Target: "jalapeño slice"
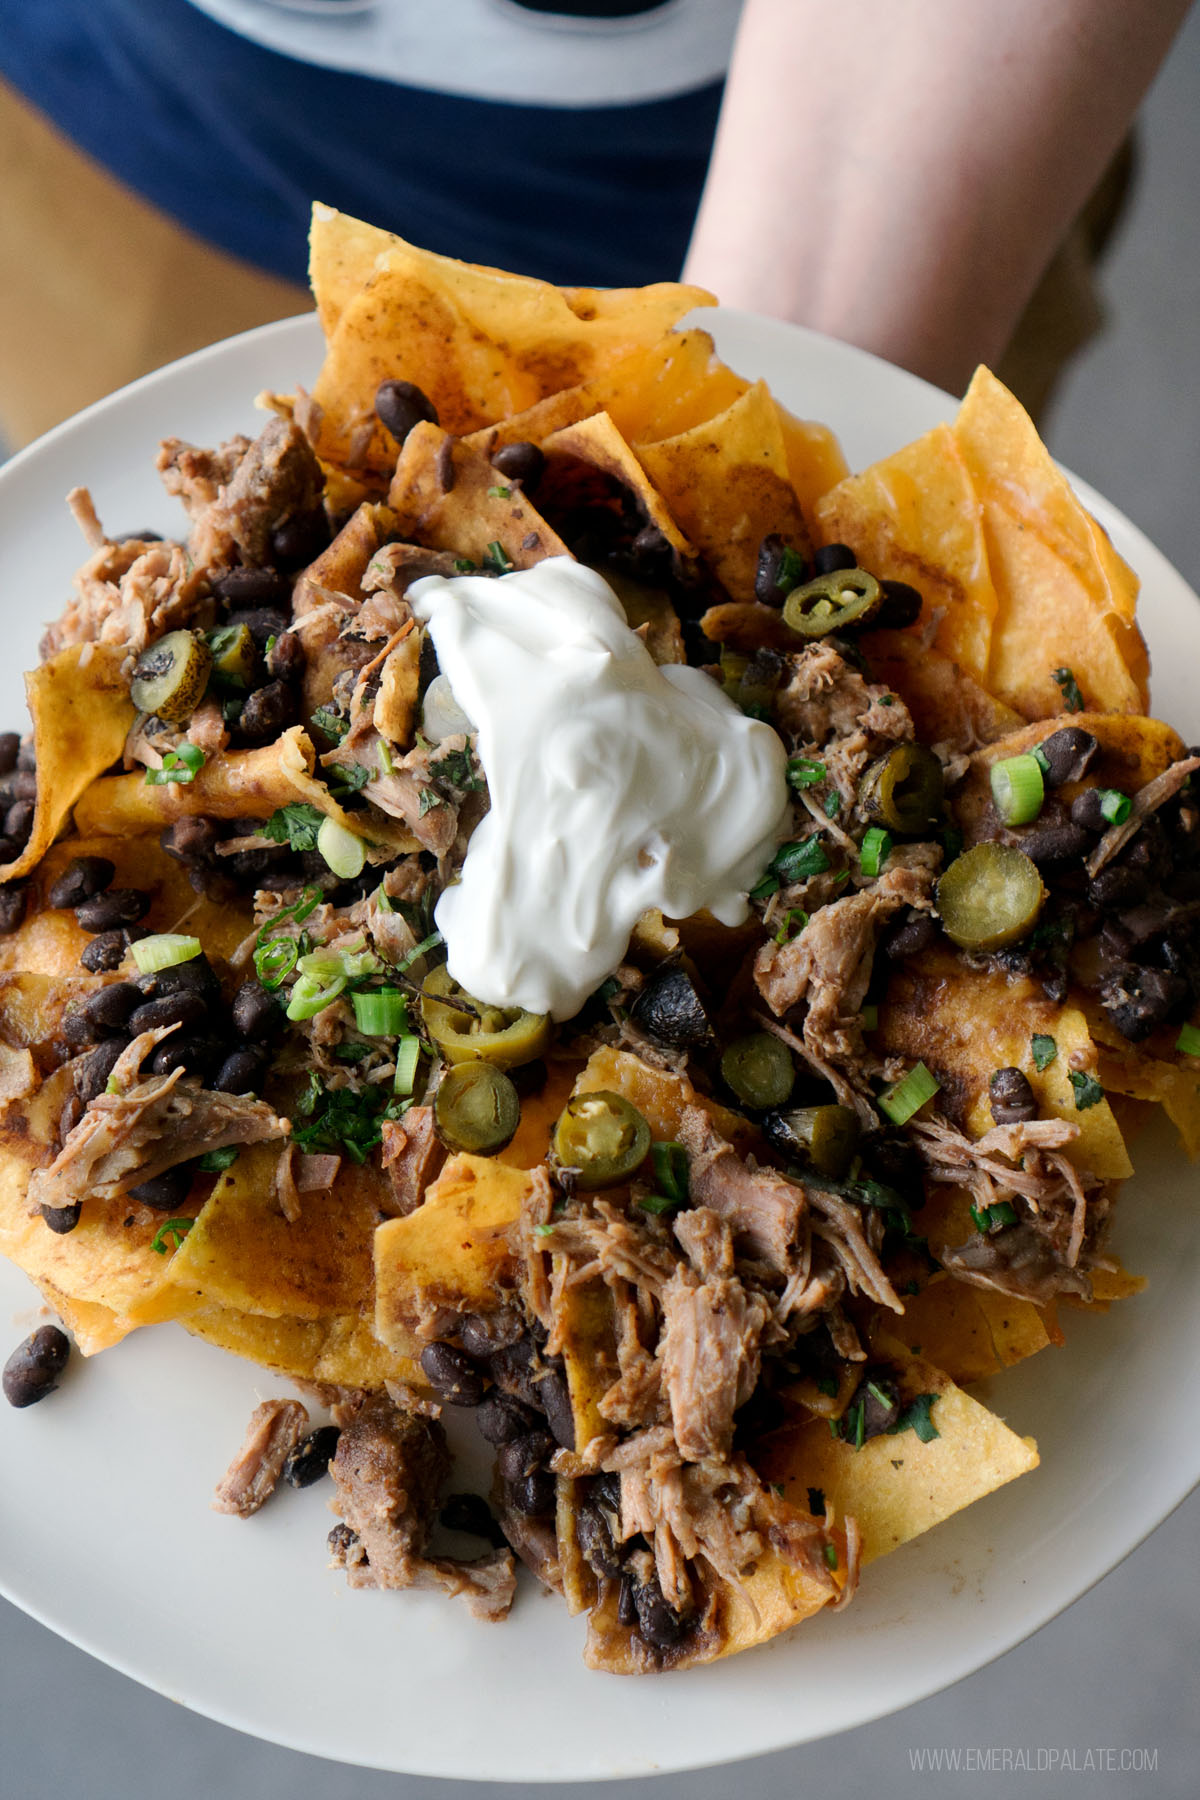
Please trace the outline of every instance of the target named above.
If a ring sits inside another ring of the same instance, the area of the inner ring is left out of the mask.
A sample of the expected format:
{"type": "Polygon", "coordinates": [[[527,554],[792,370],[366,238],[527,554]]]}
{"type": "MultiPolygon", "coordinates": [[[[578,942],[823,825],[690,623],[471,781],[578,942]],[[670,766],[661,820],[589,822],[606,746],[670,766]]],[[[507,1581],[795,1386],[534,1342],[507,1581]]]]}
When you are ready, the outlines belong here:
{"type": "Polygon", "coordinates": [[[487,1156],[502,1149],[514,1136],[520,1121],[520,1103],[515,1087],[502,1070],[487,1062],[469,1060],[449,1069],[439,1085],[434,1102],[435,1121],[440,1135],[454,1150],[487,1156]]]}
{"type": "Polygon", "coordinates": [[[871,766],[864,777],[862,800],[866,812],[891,830],[911,835],[921,834],[929,829],[940,813],[944,791],[944,776],[941,763],[933,753],[920,744],[905,743],[897,746],[871,766]]]}
{"type": "Polygon", "coordinates": [[[453,978],[444,965],[431,971],[423,984],[421,1010],[425,1030],[443,1057],[453,1065],[473,1061],[485,1061],[502,1070],[522,1065],[541,1057],[550,1040],[550,1018],[514,1008],[493,1007],[475,1000],[453,978]]]}
{"type": "Polygon", "coordinates": [[[601,1189],[629,1179],[644,1161],[650,1149],[651,1133],[647,1121],[624,1097],[608,1090],[577,1095],[568,1102],[555,1127],[553,1145],[555,1157],[564,1168],[576,1169],[578,1187],[585,1189],[601,1189]]]}
{"type": "Polygon", "coordinates": [[[964,950],[988,951],[1000,948],[1027,934],[1035,925],[1045,893],[1037,868],[1022,851],[1007,845],[987,841],[964,852],[946,869],[937,886],[937,905],[946,934],[964,950]]]}
{"type": "Polygon", "coordinates": [[[789,627],[806,638],[816,638],[840,631],[849,626],[861,627],[879,606],[881,595],[880,584],[873,575],[858,567],[824,573],[790,592],[784,604],[783,617],[789,627]]]}
{"type": "Polygon", "coordinates": [[[770,1033],[760,1032],[736,1039],[726,1049],[721,1058],[721,1076],[743,1104],[753,1109],[766,1109],[783,1105],[791,1093],[795,1078],[795,1069],[788,1047],[770,1033]]]}

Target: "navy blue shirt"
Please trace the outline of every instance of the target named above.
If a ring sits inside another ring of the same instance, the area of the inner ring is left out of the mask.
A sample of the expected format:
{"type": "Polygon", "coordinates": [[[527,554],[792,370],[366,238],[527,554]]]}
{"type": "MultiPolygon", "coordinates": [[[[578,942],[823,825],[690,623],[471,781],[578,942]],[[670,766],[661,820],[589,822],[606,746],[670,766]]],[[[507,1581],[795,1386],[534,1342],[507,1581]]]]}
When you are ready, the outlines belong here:
{"type": "Polygon", "coordinates": [[[682,264],[711,148],[723,84],[710,75],[734,29],[739,0],[556,0],[342,0],[304,0],[292,7],[267,0],[0,0],[0,72],[75,143],[122,181],[202,238],[273,273],[304,281],[309,204],[315,198],[397,232],[428,249],[565,283],[622,286],[673,277],[682,264]],[[474,29],[439,86],[436,64],[457,6],[474,29]],[[422,21],[438,15],[441,45],[421,44],[422,21]],[[692,16],[703,41],[694,55],[680,54],[692,16]],[[393,78],[360,72],[363,61],[393,78]],[[499,92],[486,94],[493,69],[499,92]]]}

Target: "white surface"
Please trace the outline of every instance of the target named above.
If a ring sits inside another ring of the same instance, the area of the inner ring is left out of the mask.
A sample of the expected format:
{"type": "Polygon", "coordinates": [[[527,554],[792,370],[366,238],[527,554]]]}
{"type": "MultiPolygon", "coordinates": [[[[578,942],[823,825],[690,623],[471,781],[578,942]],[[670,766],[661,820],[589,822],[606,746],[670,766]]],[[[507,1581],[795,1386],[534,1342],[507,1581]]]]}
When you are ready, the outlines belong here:
{"type": "MultiPolygon", "coordinates": [[[[210,1514],[206,1501],[256,1398],[282,1385],[168,1328],[145,1333],[72,1373],[48,1405],[0,1416],[0,1587],[33,1615],[127,1673],[228,1724],[329,1757],[414,1773],[502,1780],[562,1780],[686,1768],[804,1741],[870,1719],[933,1692],[1011,1646],[1080,1594],[1160,1521],[1200,1477],[1200,1441],[1188,1425],[1180,1374],[1200,1361],[1200,1322],[1194,1302],[1200,1259],[1190,1171],[1161,1129],[1137,1144],[1140,1171],[1121,1202],[1115,1243],[1130,1266],[1151,1276],[1151,1292],[1100,1318],[1070,1318],[1068,1347],[1033,1359],[992,1385],[991,1400],[1016,1429],[1040,1437],[1043,1467],[871,1569],[853,1609],[733,1662],[656,1681],[630,1682],[586,1673],[578,1659],[583,1629],[553,1602],[526,1590],[509,1625],[485,1629],[434,1596],[351,1594],[324,1565],[322,1488],[284,1496],[248,1525],[210,1514]]],[[[15,719],[18,670],[30,663],[40,623],[58,609],[80,552],[56,496],[87,480],[109,529],[179,529],[173,505],[157,492],[151,463],[157,436],[174,433],[207,442],[254,425],[253,392],[310,378],[319,352],[312,323],[294,320],[204,353],[91,410],[18,458],[0,477],[0,603],[10,627],[0,724],[15,719]]],[[[851,351],[772,324],[730,314],[716,318],[718,345],[735,367],[767,375],[788,405],[838,426],[853,464],[897,447],[953,405],[916,380],[851,351]]],[[[1200,652],[1200,609],[1163,559],[1107,506],[1099,513],[1146,583],[1145,628],[1157,657],[1155,708],[1195,736],[1200,706],[1187,680],[1200,652]]],[[[0,1271],[0,1314],[13,1340],[36,1323],[39,1302],[21,1276],[0,1271]]]]}

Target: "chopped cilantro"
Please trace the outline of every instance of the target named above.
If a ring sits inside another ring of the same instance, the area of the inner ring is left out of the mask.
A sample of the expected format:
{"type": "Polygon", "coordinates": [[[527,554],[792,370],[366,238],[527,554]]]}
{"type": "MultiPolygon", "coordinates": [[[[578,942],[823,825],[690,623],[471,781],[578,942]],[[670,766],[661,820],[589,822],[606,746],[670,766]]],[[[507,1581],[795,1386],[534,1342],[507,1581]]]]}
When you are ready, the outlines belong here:
{"type": "Polygon", "coordinates": [[[1013,1225],[1018,1222],[1017,1214],[1011,1203],[1006,1201],[998,1201],[989,1207],[977,1208],[973,1205],[969,1209],[977,1230],[985,1235],[994,1227],[1013,1225]]]}
{"type": "Polygon", "coordinates": [[[315,1072],[310,1074],[309,1087],[294,1107],[294,1112],[310,1122],[302,1125],[293,1124],[292,1140],[304,1152],[345,1153],[358,1163],[364,1163],[370,1151],[381,1142],[380,1119],[386,1096],[377,1086],[356,1094],[351,1088],[327,1090],[315,1072]]]}
{"type": "Polygon", "coordinates": [[[166,751],[161,769],[148,769],[145,776],[145,785],[186,784],[191,783],[204,765],[206,755],[200,748],[184,740],[175,751],[166,751]]]}
{"type": "Polygon", "coordinates": [[[916,1396],[903,1408],[898,1418],[887,1430],[889,1435],[896,1435],[906,1430],[913,1430],[921,1442],[928,1443],[941,1436],[932,1420],[931,1409],[938,1396],[934,1393],[924,1393],[916,1396]]]}
{"type": "Polygon", "coordinates": [[[811,836],[804,839],[783,844],[772,860],[764,877],[751,892],[751,898],[762,898],[776,892],[782,885],[800,881],[829,869],[829,860],[818,836],[811,836]]]}
{"type": "Polygon", "coordinates": [[[229,1168],[238,1158],[240,1148],[236,1145],[228,1145],[205,1153],[198,1160],[196,1166],[199,1171],[206,1173],[219,1173],[229,1168]]]}
{"type": "Polygon", "coordinates": [[[808,566],[805,558],[789,544],[784,547],[780,560],[775,582],[776,588],[783,593],[789,593],[797,586],[804,582],[808,574],[808,566]]]}
{"type": "Polygon", "coordinates": [[[490,487],[487,491],[488,497],[507,499],[511,497],[511,489],[507,486],[498,485],[490,487]]]}
{"type": "Polygon", "coordinates": [[[361,765],[355,764],[350,766],[332,765],[326,771],[326,782],[332,796],[340,801],[349,795],[360,791],[371,778],[371,771],[361,765]]]}
{"type": "Polygon", "coordinates": [[[831,790],[826,796],[823,807],[826,817],[835,818],[840,810],[840,796],[836,790],[831,790]]]}
{"type": "Polygon", "coordinates": [[[484,783],[475,771],[470,752],[464,748],[447,752],[429,767],[438,780],[451,787],[467,792],[482,790],[484,783]]]}
{"type": "Polygon", "coordinates": [[[444,798],[437,793],[435,789],[429,787],[425,787],[420,790],[419,817],[423,817],[432,810],[445,804],[444,798]]]}
{"type": "Polygon", "coordinates": [[[1057,1042],[1052,1036],[1044,1034],[1034,1034],[1031,1039],[1031,1054],[1035,1069],[1039,1072],[1044,1071],[1057,1057],[1057,1042]]]}
{"type": "Polygon", "coordinates": [[[660,1189],[675,1203],[685,1203],[689,1196],[689,1162],[687,1153],[680,1143],[672,1141],[652,1143],[651,1154],[655,1177],[660,1189]]]}
{"type": "Polygon", "coordinates": [[[1061,690],[1066,710],[1070,712],[1080,712],[1085,710],[1085,703],[1073,672],[1068,667],[1061,667],[1052,671],[1052,678],[1061,690]]]}
{"type": "Polygon", "coordinates": [[[836,1546],[832,1543],[827,1543],[824,1548],[824,1558],[830,1570],[838,1568],[838,1554],[836,1546]]]}
{"type": "Polygon", "coordinates": [[[166,1220],[159,1228],[151,1242],[151,1249],[161,1255],[166,1255],[171,1248],[178,1249],[192,1228],[194,1222],[192,1218],[180,1217],[166,1220]],[[173,1244],[168,1241],[173,1239],[173,1244]]]}
{"type": "Polygon", "coordinates": [[[1099,1103],[1104,1097],[1103,1088],[1095,1077],[1083,1071],[1071,1071],[1069,1077],[1075,1096],[1075,1110],[1085,1110],[1099,1103]]]}
{"type": "Polygon", "coordinates": [[[457,574],[470,574],[475,572],[477,566],[471,559],[460,557],[454,560],[454,569],[457,574]]]}
{"type": "Polygon", "coordinates": [[[326,816],[309,803],[290,803],[275,811],[261,828],[260,834],[276,844],[286,844],[294,852],[306,852],[316,848],[317,836],[326,816]]]}
{"type": "Polygon", "coordinates": [[[643,1210],[652,1214],[659,1215],[664,1214],[676,1207],[681,1203],[677,1198],[660,1194],[651,1194],[639,1200],[637,1204],[643,1210]]]}

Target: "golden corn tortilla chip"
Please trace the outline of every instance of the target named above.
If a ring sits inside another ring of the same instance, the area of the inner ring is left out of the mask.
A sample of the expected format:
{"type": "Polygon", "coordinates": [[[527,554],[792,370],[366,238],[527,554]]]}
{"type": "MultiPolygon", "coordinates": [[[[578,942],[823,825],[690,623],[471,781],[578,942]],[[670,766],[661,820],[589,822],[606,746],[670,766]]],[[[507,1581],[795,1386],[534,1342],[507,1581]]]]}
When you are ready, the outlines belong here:
{"type": "Polygon", "coordinates": [[[422,1330],[443,1306],[462,1312],[493,1311],[515,1293],[519,1270],[508,1237],[533,1182],[528,1174],[487,1158],[459,1155],[450,1159],[416,1211],[378,1226],[374,1241],[376,1336],[388,1348],[416,1357],[423,1341],[422,1330]]]}
{"type": "Polygon", "coordinates": [[[1038,1464],[1039,1459],[1033,1439],[1020,1437],[992,1412],[962,1391],[944,1372],[923,1358],[907,1356],[897,1344],[893,1360],[903,1403],[931,1393],[930,1419],[939,1436],[924,1443],[913,1429],[872,1438],[859,1447],[831,1436],[826,1420],[815,1419],[772,1435],[754,1461],[764,1479],[777,1484],[796,1505],[805,1505],[808,1487],[819,1488],[839,1519],[855,1517],[861,1533],[863,1562],[868,1562],[893,1550],[1038,1464]]]}
{"type": "Polygon", "coordinates": [[[1088,706],[1096,711],[1143,712],[1147,703],[1148,657],[1134,618],[1137,582],[1049,456],[1025,410],[990,372],[981,368],[975,375],[953,427],[983,512],[988,558],[998,601],[985,686],[1027,718],[1050,718],[1065,710],[1065,700],[1052,675],[1055,668],[1069,668],[1088,706]]]}
{"type": "Polygon", "coordinates": [[[950,428],[940,424],[920,439],[833,488],[816,505],[817,532],[822,543],[844,542],[854,550],[861,564],[878,577],[908,582],[923,595],[926,620],[939,613],[933,644],[977,682],[986,683],[993,625],[998,604],[985,543],[983,510],[960,445],[950,428]]]}
{"type": "Polygon", "coordinates": [[[1106,1099],[1078,1111],[1069,1077],[1072,1072],[1096,1072],[1099,1057],[1083,1014],[1072,1006],[1055,1006],[1029,977],[972,967],[948,948],[936,948],[905,963],[890,980],[874,1040],[884,1052],[924,1062],[942,1084],[936,1104],[971,1136],[980,1137],[993,1126],[988,1082],[996,1068],[1017,1067],[1028,1077],[1042,1117],[1059,1117],[1079,1126],[1079,1137],[1063,1150],[1071,1161],[1104,1179],[1125,1179],[1133,1170],[1117,1121],[1106,1099]],[[1052,1037],[1056,1046],[1055,1058],[1039,1071],[1032,1058],[1033,1035],[1052,1037]]]}
{"type": "Polygon", "coordinates": [[[548,468],[539,485],[539,504],[547,482],[553,485],[556,459],[576,459],[607,476],[634,495],[649,524],[656,526],[680,557],[691,561],[695,554],[628,444],[606,412],[598,412],[586,420],[559,429],[542,440],[541,447],[547,459],[548,468]]]}
{"type": "Polygon", "coordinates": [[[886,1331],[912,1355],[923,1355],[959,1386],[980,1380],[1018,1362],[1056,1342],[1040,1310],[1027,1301],[961,1282],[940,1271],[919,1294],[905,1298],[903,1316],[889,1315],[886,1331]]]}
{"type": "Polygon", "coordinates": [[[496,1154],[494,1160],[513,1169],[529,1170],[545,1159],[554,1127],[571,1095],[581,1065],[578,1059],[550,1061],[545,1082],[539,1092],[522,1095],[520,1124],[515,1135],[508,1145],[496,1154]]]}
{"type": "Polygon", "coordinates": [[[674,437],[635,446],[638,457],[677,523],[734,600],[751,601],[762,538],[775,531],[802,553],[809,551],[809,533],[791,482],[781,426],[766,384],[759,381],[722,413],[674,437]]]}
{"type": "Polygon", "coordinates": [[[331,336],[346,306],[367,284],[374,272],[377,260],[395,241],[390,233],[316,201],[312,206],[309,240],[309,279],[322,330],[326,338],[331,336]]]}
{"type": "Polygon", "coordinates": [[[34,820],[29,840],[19,857],[0,868],[0,882],[15,880],[35,868],[63,825],[72,807],[97,776],[119,757],[136,714],[122,670],[123,657],[115,647],[101,644],[68,646],[24,678],[33,724],[38,777],[34,820]]]}
{"type": "Polygon", "coordinates": [[[370,1321],[357,1315],[338,1315],[317,1320],[267,1316],[216,1306],[202,1306],[181,1316],[178,1322],[191,1334],[229,1352],[296,1379],[342,1388],[382,1389],[389,1380],[410,1383],[421,1379],[418,1369],[407,1357],[384,1348],[375,1337],[370,1321]]]}
{"type": "Polygon", "coordinates": [[[387,1177],[381,1169],[344,1158],[329,1190],[302,1193],[300,1218],[288,1221],[276,1200],[276,1168],[281,1150],[278,1143],[249,1145],[219,1178],[185,1240],[168,1260],[173,1315],[215,1305],[241,1313],[314,1322],[340,1316],[369,1316],[374,1303],[372,1242],[379,1214],[378,1199],[387,1177]]]}
{"type": "MultiPolygon", "coordinates": [[[[599,1402],[619,1376],[615,1318],[611,1293],[602,1280],[567,1287],[557,1318],[561,1336],[561,1349],[573,1416],[576,1451],[582,1451],[593,1439],[612,1430],[599,1409],[599,1402]]],[[[553,1260],[556,1270],[563,1259],[558,1254],[553,1260]]]]}
{"type": "Polygon", "coordinates": [[[86,1357],[112,1347],[123,1340],[133,1327],[103,1305],[71,1298],[63,1294],[50,1281],[44,1280],[39,1284],[47,1303],[70,1333],[79,1352],[86,1357]]]}
{"type": "Polygon", "coordinates": [[[1193,1161],[1200,1156],[1200,1062],[1178,1051],[1175,1043],[1178,1033],[1174,1024],[1142,1045],[1132,1045],[1117,1031],[1100,1005],[1092,998],[1085,1009],[1091,1032],[1099,1047],[1099,1077],[1106,1091],[1141,1102],[1161,1104],[1179,1133],[1182,1145],[1193,1161]]]}
{"type": "Polygon", "coordinates": [[[407,435],[388,494],[402,536],[433,549],[452,551],[461,560],[482,566],[528,568],[550,556],[569,555],[568,549],[516,485],[505,483],[479,447],[459,445],[440,427],[423,421],[407,435]],[[493,546],[498,546],[503,560],[497,558],[493,546]]]}
{"type": "MultiPolygon", "coordinates": [[[[654,343],[693,307],[716,303],[703,290],[667,283],[631,290],[562,290],[547,283],[435,255],[395,238],[374,259],[373,274],[356,293],[339,272],[324,310],[338,315],[313,395],[323,414],[318,451],[333,462],[346,463],[350,432],[372,418],[375,392],[383,380],[399,378],[415,383],[432,400],[441,423],[458,436],[520,411],[547,395],[578,384],[641,345],[654,343]]],[[[353,460],[384,470],[395,459],[395,441],[376,423],[368,448],[353,460]]],[[[347,259],[357,271],[365,262],[361,246],[347,259]]],[[[328,260],[323,251],[316,274],[324,280],[328,260]]]]}
{"type": "Polygon", "coordinates": [[[874,679],[893,688],[908,706],[919,741],[931,744],[944,744],[957,751],[969,751],[1012,734],[1022,726],[1021,715],[997,699],[953,660],[935,648],[927,647],[920,632],[880,630],[867,635],[864,645],[874,679]]]}
{"type": "Polygon", "coordinates": [[[747,1119],[699,1093],[686,1077],[652,1067],[635,1055],[604,1046],[594,1052],[577,1078],[574,1091],[579,1094],[602,1091],[619,1093],[643,1114],[656,1141],[676,1141],[683,1112],[690,1106],[700,1106],[709,1114],[715,1127],[744,1153],[759,1143],[758,1135],[747,1119]]]}

